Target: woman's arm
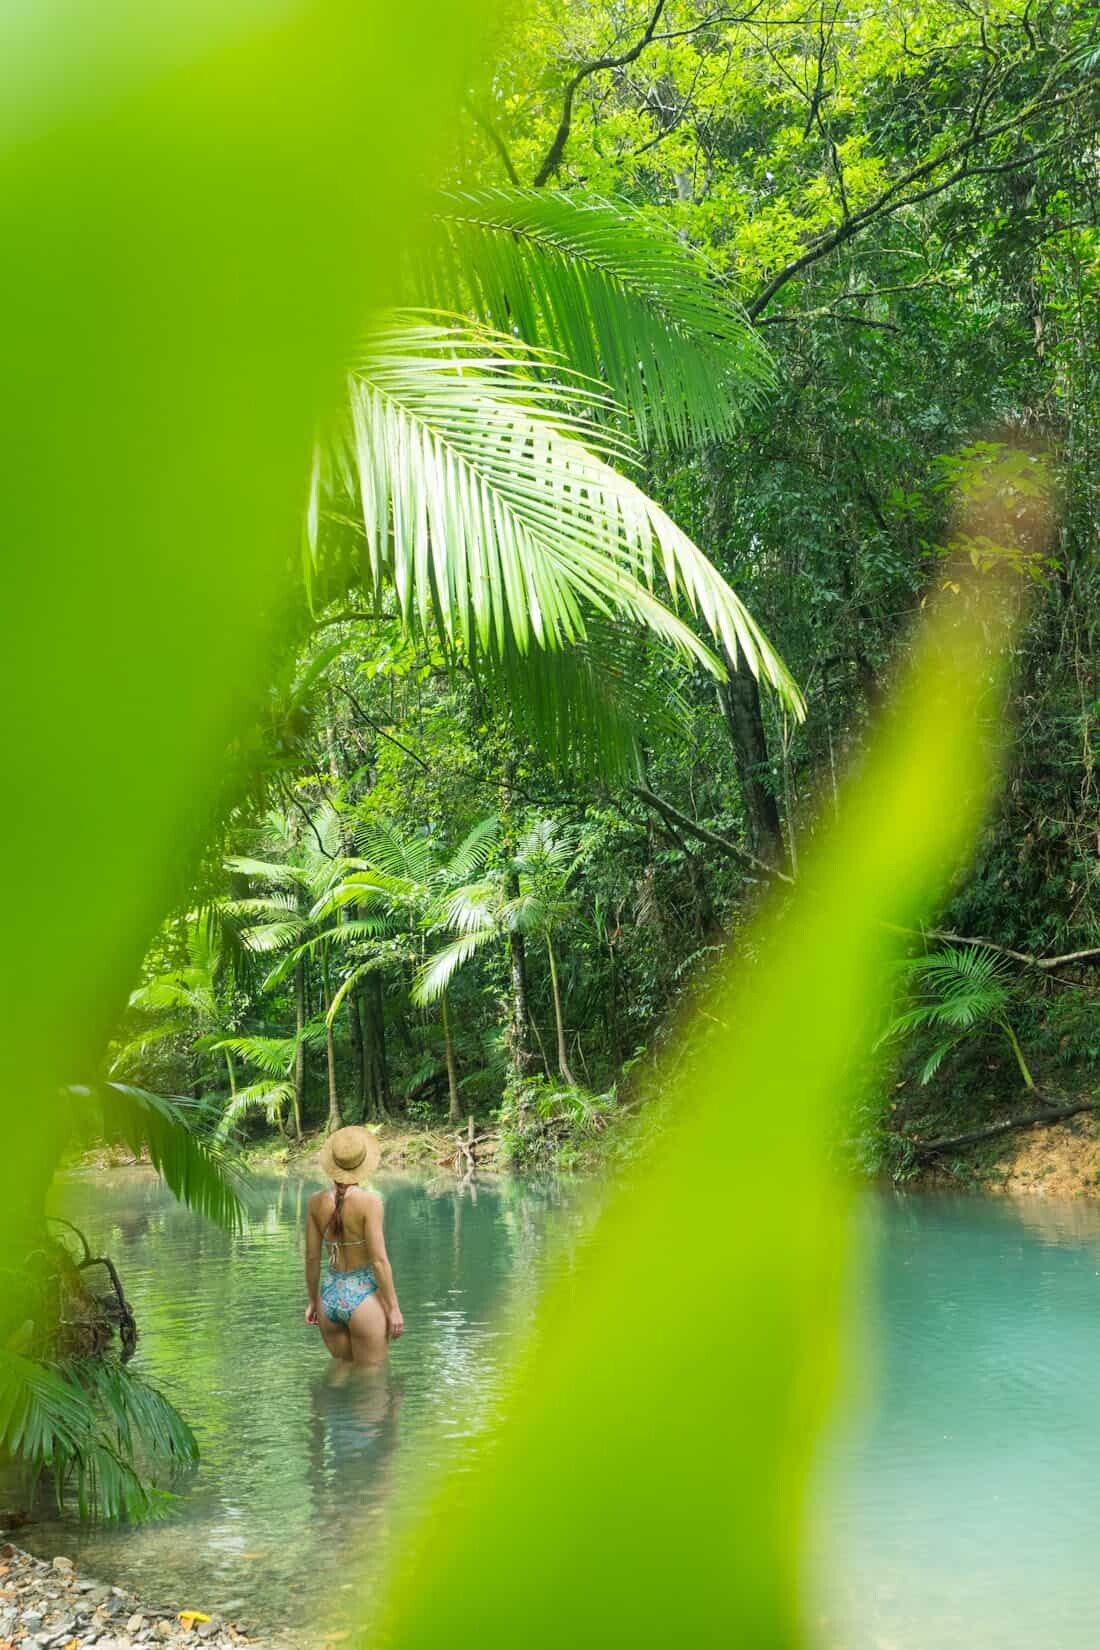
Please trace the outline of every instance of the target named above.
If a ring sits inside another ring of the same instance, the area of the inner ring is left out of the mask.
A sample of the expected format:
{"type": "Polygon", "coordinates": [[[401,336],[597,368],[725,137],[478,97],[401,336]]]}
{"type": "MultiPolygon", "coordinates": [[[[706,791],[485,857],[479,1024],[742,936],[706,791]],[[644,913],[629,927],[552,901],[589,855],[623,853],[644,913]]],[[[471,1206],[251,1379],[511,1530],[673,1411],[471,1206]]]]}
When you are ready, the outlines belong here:
{"type": "Polygon", "coordinates": [[[305,1317],[307,1323],[314,1324],[318,1323],[319,1303],[319,1287],[322,1237],[311,1203],[307,1217],[305,1241],[305,1274],[308,1302],[305,1317]]]}
{"type": "Polygon", "coordinates": [[[389,1337],[395,1339],[403,1333],[404,1323],[397,1299],[394,1279],[385,1244],[383,1207],[381,1198],[375,1193],[369,1193],[366,1218],[367,1243],[373,1268],[378,1285],[378,1291],[387,1319],[389,1337]]]}

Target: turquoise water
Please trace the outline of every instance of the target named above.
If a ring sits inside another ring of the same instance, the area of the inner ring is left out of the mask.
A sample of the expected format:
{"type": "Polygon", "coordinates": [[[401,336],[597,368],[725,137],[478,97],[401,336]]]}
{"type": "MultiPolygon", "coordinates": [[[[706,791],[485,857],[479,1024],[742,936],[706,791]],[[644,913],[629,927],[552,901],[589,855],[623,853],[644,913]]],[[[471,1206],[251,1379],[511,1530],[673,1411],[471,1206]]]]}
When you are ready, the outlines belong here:
{"type": "MultiPolygon", "coordinates": [[[[102,1577],[133,1588],[154,1606],[203,1608],[294,1637],[306,1635],[321,1603],[350,1597],[349,1558],[365,1549],[384,1558],[392,1506],[411,1476],[473,1430],[492,1400],[512,1324],[523,1319],[542,1269],[564,1262],[579,1215],[571,1198],[552,1187],[505,1181],[474,1190],[405,1179],[380,1182],[408,1335],[395,1347],[386,1376],[366,1389],[333,1385],[333,1371],[302,1316],[300,1229],[309,1183],[274,1179],[252,1187],[250,1230],[231,1239],[179,1209],[151,1176],[134,1170],[75,1177],[65,1192],[65,1211],[117,1260],[142,1330],[137,1364],[172,1396],[199,1433],[203,1456],[170,1522],[130,1532],[40,1524],[26,1538],[42,1554],[65,1552],[102,1577]]],[[[859,1217],[871,1228],[875,1262],[855,1293],[855,1335],[867,1357],[853,1355],[847,1400],[823,1456],[807,1589],[807,1613],[825,1650],[1091,1650],[1100,1642],[1100,1589],[1095,1558],[1100,1537],[1100,1212],[1087,1205],[916,1197],[870,1199],[859,1217]]]]}
{"type": "Polygon", "coordinates": [[[817,1583],[826,1606],[814,1609],[825,1645],[865,1650],[1080,1650],[1100,1644],[1100,1210],[1093,1203],[939,1197],[884,1198],[863,1215],[876,1237],[870,1275],[857,1293],[856,1317],[865,1324],[872,1371],[849,1399],[823,1477],[818,1536],[817,1583]]]}

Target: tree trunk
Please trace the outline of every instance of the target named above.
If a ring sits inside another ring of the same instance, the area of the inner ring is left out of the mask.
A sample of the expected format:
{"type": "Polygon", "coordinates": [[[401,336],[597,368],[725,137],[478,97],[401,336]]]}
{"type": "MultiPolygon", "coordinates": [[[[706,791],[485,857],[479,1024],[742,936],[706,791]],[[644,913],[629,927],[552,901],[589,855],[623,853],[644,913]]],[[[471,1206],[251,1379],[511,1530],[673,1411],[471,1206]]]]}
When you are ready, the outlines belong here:
{"type": "Polygon", "coordinates": [[[768,783],[771,767],[757,681],[742,659],[739,670],[730,668],[728,680],[718,686],[718,697],[733,747],[748,826],[751,851],[769,865],[781,869],[785,859],[782,830],[777,801],[768,783]]]}
{"type": "MultiPolygon", "coordinates": [[[[522,933],[511,930],[508,935],[510,986],[507,1042],[511,1079],[516,1082],[523,1082],[530,1074],[535,1059],[531,1044],[531,1020],[528,1000],[525,941],[522,933]]],[[[512,809],[514,778],[514,762],[509,754],[505,761],[501,785],[501,802],[502,844],[509,861],[515,850],[515,840],[512,809]]],[[[518,872],[512,865],[506,873],[505,884],[509,900],[517,899],[520,891],[518,872]]]]}
{"type": "Polygon", "coordinates": [[[386,1051],[386,1035],[382,975],[375,969],[365,976],[361,1002],[364,1058],[362,1095],[365,1121],[387,1121],[392,1102],[386,1051]]]}
{"type": "Polygon", "coordinates": [[[305,1051],[302,1038],[305,1022],[305,984],[304,961],[298,961],[295,970],[295,1023],[298,1042],[295,1050],[293,1108],[295,1138],[300,1141],[302,1137],[302,1115],[304,1103],[305,1069],[305,1051]]]}
{"type": "Polygon", "coordinates": [[[449,1098],[449,1121],[456,1122],[460,1119],[459,1099],[455,1053],[450,1023],[447,995],[445,991],[441,998],[441,1013],[444,1036],[449,1098]]]}
{"type": "Polygon", "coordinates": [[[546,940],[551,979],[557,1043],[558,1065],[561,1076],[572,1087],[578,1086],[569,1065],[565,1036],[563,1014],[556,957],[551,937],[547,933],[546,940]]]}
{"type": "MultiPolygon", "coordinates": [[[[510,975],[510,1009],[507,1036],[509,1059],[513,1080],[521,1082],[529,1076],[534,1063],[534,1056],[531,1046],[527,982],[525,940],[521,933],[513,930],[508,933],[508,944],[510,975]]],[[[518,878],[514,873],[508,879],[509,898],[515,898],[519,891],[518,878]]]]}
{"type": "Polygon", "coordinates": [[[370,1121],[367,1092],[365,1047],[362,1014],[358,989],[354,987],[347,992],[346,1000],[355,1066],[355,1082],[360,1104],[360,1122],[370,1121]]]}
{"type": "Polygon", "coordinates": [[[322,951],[322,1003],[325,1016],[327,1080],[328,1092],[328,1116],[326,1132],[331,1133],[343,1127],[343,1121],[338,1094],[336,1068],[334,1027],[330,1013],[332,997],[328,963],[327,946],[322,951]]]}
{"type": "Polygon", "coordinates": [[[331,1133],[343,1127],[343,1120],[338,1096],[335,1057],[334,1034],[332,1025],[326,1022],[326,1053],[328,1088],[328,1114],[326,1132],[331,1133]]]}

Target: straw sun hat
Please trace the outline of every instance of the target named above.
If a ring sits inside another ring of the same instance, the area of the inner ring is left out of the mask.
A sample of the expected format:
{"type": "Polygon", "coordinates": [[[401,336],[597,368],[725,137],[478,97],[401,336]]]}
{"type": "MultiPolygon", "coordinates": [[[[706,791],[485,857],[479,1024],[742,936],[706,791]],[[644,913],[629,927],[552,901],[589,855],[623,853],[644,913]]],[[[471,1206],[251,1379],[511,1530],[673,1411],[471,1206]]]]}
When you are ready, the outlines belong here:
{"type": "Polygon", "coordinates": [[[377,1166],[381,1155],[381,1149],[377,1138],[373,1132],[361,1126],[348,1126],[331,1133],[319,1152],[319,1162],[326,1176],[338,1184],[355,1184],[369,1177],[377,1166]]]}

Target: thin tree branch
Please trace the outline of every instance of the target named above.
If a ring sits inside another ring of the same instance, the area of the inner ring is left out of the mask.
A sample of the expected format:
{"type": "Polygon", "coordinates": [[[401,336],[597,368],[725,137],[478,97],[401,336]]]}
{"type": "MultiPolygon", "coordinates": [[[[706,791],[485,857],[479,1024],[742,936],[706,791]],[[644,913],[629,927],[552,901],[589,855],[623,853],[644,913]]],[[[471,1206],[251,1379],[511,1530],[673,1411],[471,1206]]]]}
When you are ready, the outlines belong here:
{"type": "Polygon", "coordinates": [[[324,858],[332,860],[336,857],[328,852],[318,831],[312,815],[297,796],[284,784],[278,783],[278,788],[285,802],[295,807],[302,816],[314,836],[319,851],[324,858]]]}
{"type": "Polygon", "coordinates": [[[1034,150],[1013,160],[984,168],[967,162],[974,149],[1005,133],[1020,129],[1038,113],[1065,107],[1085,89],[1088,83],[1063,96],[1051,90],[1058,73],[1066,64],[1061,58],[1048,75],[1041,91],[1016,114],[987,128],[972,127],[964,138],[915,166],[834,229],[818,237],[799,257],[777,272],[746,308],[749,319],[756,320],[778,292],[797,275],[846,242],[870,224],[945,191],[969,177],[1016,170],[1033,162],[1034,150]],[[948,177],[914,194],[905,194],[911,187],[956,162],[961,162],[948,177]]]}
{"type": "Polygon", "coordinates": [[[636,60],[650,43],[665,8],[666,0],[657,0],[642,36],[633,47],[623,54],[595,59],[581,65],[567,83],[564,95],[562,114],[552,142],[533,180],[533,187],[543,187],[558,170],[572,127],[574,99],[581,85],[594,74],[610,69],[623,67],[636,60]]]}
{"type": "Polygon", "coordinates": [[[518,188],[520,184],[520,179],[516,171],[506,144],[496,125],[471,101],[467,101],[466,107],[476,125],[484,132],[501,161],[510,184],[518,188]]]}
{"type": "Polygon", "coordinates": [[[914,930],[886,922],[885,927],[893,932],[923,939],[933,939],[956,944],[985,948],[1027,967],[1047,971],[1079,961],[1100,957],[1100,947],[1088,948],[1069,953],[1047,958],[1021,952],[1004,946],[983,937],[964,936],[952,932],[935,929],[914,930]]]}
{"type": "Polygon", "coordinates": [[[827,318],[857,326],[900,333],[904,332],[904,328],[897,323],[849,314],[826,308],[816,310],[784,313],[760,318],[756,323],[758,327],[783,324],[794,324],[801,321],[823,319],[827,318]]]}
{"type": "Polygon", "coordinates": [[[792,884],[794,879],[784,872],[770,865],[728,838],[697,823],[647,787],[632,786],[632,793],[663,817],[671,825],[705,843],[743,866],[768,877],[792,884]]]}
{"type": "Polygon", "coordinates": [[[381,737],[387,740],[419,764],[425,772],[431,773],[431,767],[414,751],[381,726],[367,714],[355,696],[342,684],[335,684],[350,702],[362,720],[368,725],[381,737]]]}

